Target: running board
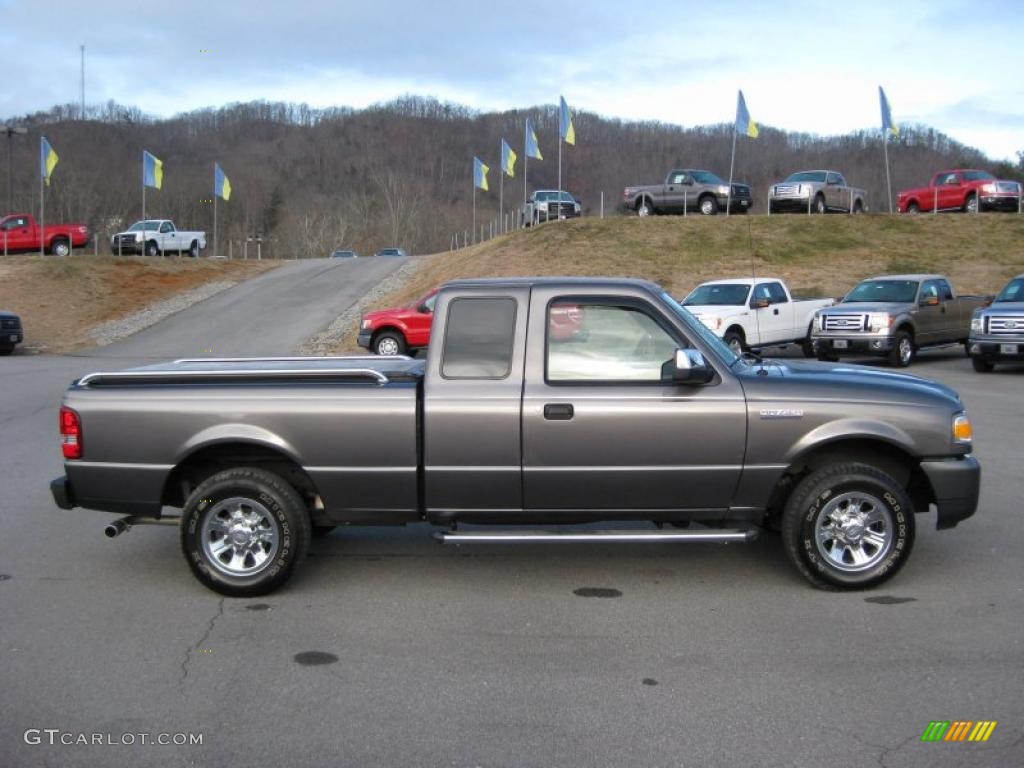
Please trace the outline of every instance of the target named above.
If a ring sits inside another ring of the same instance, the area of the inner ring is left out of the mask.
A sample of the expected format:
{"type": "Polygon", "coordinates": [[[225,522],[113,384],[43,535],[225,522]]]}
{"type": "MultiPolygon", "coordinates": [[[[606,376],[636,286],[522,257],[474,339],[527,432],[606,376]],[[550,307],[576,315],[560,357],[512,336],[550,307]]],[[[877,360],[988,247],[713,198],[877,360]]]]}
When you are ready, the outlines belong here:
{"type": "Polygon", "coordinates": [[[685,543],[708,542],[714,543],[747,542],[756,539],[759,534],[759,528],[743,529],[652,530],[561,531],[524,530],[520,531],[507,530],[495,531],[449,531],[435,532],[434,537],[443,543],[529,543],[533,542],[558,543],[596,542],[605,543],[685,543]]]}

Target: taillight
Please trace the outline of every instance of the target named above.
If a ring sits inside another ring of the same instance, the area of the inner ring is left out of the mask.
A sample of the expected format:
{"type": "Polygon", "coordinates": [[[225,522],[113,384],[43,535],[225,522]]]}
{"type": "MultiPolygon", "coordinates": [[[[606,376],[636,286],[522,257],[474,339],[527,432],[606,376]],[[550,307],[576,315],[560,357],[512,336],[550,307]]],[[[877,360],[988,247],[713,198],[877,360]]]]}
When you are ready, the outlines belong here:
{"type": "Polygon", "coordinates": [[[61,406],[59,418],[62,451],[65,459],[81,459],[83,449],[82,438],[82,432],[80,416],[72,409],[61,406]]]}

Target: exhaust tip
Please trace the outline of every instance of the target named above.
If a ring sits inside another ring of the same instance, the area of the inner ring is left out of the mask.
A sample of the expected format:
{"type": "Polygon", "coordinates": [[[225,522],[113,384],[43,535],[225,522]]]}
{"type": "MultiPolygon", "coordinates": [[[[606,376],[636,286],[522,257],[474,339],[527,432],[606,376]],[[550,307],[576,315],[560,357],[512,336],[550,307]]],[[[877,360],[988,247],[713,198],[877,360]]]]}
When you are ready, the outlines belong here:
{"type": "Polygon", "coordinates": [[[104,532],[105,536],[109,538],[113,538],[128,530],[128,525],[122,520],[116,520],[105,527],[104,532]]]}

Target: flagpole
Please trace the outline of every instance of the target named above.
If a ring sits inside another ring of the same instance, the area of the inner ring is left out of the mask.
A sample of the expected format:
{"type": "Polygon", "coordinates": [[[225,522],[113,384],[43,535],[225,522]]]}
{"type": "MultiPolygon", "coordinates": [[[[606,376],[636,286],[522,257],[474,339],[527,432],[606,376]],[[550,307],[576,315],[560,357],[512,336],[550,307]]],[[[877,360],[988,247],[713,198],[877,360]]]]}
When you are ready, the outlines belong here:
{"type": "Polygon", "coordinates": [[[560,211],[560,207],[562,186],[562,145],[563,141],[561,133],[561,123],[559,127],[558,152],[558,196],[556,204],[556,211],[560,211]]]}
{"type": "Polygon", "coordinates": [[[216,180],[216,164],[215,162],[214,177],[214,190],[213,201],[214,207],[213,230],[213,256],[216,257],[218,253],[217,226],[217,197],[218,199],[216,180]]]}
{"type": "Polygon", "coordinates": [[[729,217],[731,206],[731,194],[733,178],[737,132],[738,133],[736,126],[734,124],[732,147],[730,165],[729,183],[728,186],[726,216],[729,217]]]}
{"type": "Polygon", "coordinates": [[[889,130],[884,131],[883,146],[885,162],[887,182],[888,200],[889,213],[893,214],[893,200],[891,186],[890,169],[887,149],[889,130]]]}
{"type": "MultiPolygon", "coordinates": [[[[39,232],[40,240],[40,254],[41,256],[45,255],[45,215],[44,192],[44,179],[41,167],[40,180],[40,228],[39,232]]],[[[42,157],[42,152],[39,153],[42,157]]]]}
{"type": "Polygon", "coordinates": [[[526,225],[525,216],[528,200],[527,172],[529,155],[528,148],[524,145],[524,167],[523,171],[524,185],[524,199],[523,214],[524,218],[522,223],[525,228],[526,225]]]}
{"type": "Polygon", "coordinates": [[[145,177],[146,173],[145,168],[146,162],[144,150],[143,160],[142,177],[142,208],[143,236],[140,251],[140,255],[144,255],[146,248],[146,239],[147,235],[146,222],[146,179],[145,177]]]}
{"type": "MultiPolygon", "coordinates": [[[[503,181],[505,173],[504,142],[502,139],[502,146],[499,155],[501,158],[502,166],[499,176],[499,216],[503,215],[503,181]]],[[[499,227],[499,232],[501,231],[501,227],[499,227]]]]}
{"type": "Polygon", "coordinates": [[[476,184],[475,175],[474,173],[473,186],[473,197],[472,195],[473,202],[473,242],[475,245],[477,236],[476,229],[476,184]]]}

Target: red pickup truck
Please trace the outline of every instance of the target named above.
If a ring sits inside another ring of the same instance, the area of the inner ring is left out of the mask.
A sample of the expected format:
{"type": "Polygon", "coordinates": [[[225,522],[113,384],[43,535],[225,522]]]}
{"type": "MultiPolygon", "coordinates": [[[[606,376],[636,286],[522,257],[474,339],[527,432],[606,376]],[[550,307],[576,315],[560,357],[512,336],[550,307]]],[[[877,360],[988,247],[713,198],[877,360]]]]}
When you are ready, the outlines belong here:
{"type": "Polygon", "coordinates": [[[999,180],[987,171],[972,169],[953,169],[936,173],[928,186],[901,191],[897,195],[898,212],[914,214],[921,212],[955,210],[976,213],[980,198],[981,210],[1004,210],[1017,212],[1021,204],[1022,187],[1017,181],[999,180]]]}
{"type": "Polygon", "coordinates": [[[23,213],[9,215],[0,220],[0,246],[5,254],[38,251],[44,245],[47,252],[60,256],[68,255],[72,247],[84,247],[89,241],[88,228],[82,224],[60,224],[48,225],[42,230],[37,224],[32,215],[23,213]]]}

